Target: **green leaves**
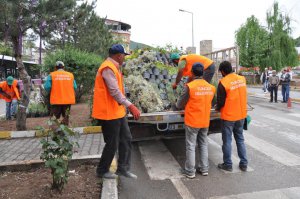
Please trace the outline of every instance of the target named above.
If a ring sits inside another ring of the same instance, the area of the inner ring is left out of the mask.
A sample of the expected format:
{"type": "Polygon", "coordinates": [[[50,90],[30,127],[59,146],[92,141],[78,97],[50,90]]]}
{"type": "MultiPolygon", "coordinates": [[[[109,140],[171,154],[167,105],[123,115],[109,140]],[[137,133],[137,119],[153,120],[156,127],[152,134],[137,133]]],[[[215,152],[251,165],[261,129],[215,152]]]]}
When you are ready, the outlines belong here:
{"type": "Polygon", "coordinates": [[[261,26],[258,20],[253,16],[247,19],[246,23],[240,27],[236,33],[236,42],[239,47],[240,59],[240,65],[247,67],[259,66],[262,72],[265,67],[272,66],[274,69],[279,70],[284,67],[289,66],[294,66],[298,64],[297,57],[297,53],[295,47],[295,43],[290,35],[291,33],[290,20],[289,16],[285,16],[279,9],[278,3],[276,1],[273,5],[273,9],[267,12],[267,27],[261,26]]]}
{"type": "MultiPolygon", "coordinates": [[[[59,123],[59,121],[54,118],[51,118],[48,123],[51,125],[51,128],[47,138],[43,138],[41,141],[43,151],[40,158],[45,161],[45,166],[51,169],[53,177],[53,182],[52,187],[57,189],[60,191],[63,189],[64,185],[68,180],[68,161],[72,159],[73,151],[74,146],[79,146],[78,142],[74,139],[79,137],[78,132],[73,131],[66,126],[59,123]]],[[[44,128],[42,131],[46,131],[44,128]]]]}

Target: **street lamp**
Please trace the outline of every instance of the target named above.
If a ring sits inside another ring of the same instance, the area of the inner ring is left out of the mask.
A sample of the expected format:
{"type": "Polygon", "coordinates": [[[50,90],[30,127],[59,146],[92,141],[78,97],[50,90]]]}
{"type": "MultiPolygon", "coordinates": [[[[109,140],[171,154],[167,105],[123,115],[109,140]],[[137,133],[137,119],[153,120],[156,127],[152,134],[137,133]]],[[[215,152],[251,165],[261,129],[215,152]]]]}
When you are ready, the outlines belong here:
{"type": "Polygon", "coordinates": [[[181,9],[179,9],[179,11],[189,13],[192,15],[192,47],[194,47],[194,36],[193,23],[193,12],[188,11],[181,9]]]}

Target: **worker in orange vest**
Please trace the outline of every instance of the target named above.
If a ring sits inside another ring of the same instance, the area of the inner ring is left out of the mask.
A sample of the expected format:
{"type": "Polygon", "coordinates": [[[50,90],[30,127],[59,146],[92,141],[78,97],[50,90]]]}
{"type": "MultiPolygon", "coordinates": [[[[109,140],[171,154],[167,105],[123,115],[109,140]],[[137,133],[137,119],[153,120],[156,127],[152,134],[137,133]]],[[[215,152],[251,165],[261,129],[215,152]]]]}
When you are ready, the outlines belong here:
{"type": "Polygon", "coordinates": [[[17,103],[19,99],[20,101],[20,92],[19,88],[18,81],[13,78],[12,76],[8,76],[6,80],[7,81],[0,82],[0,100],[1,98],[4,99],[6,102],[6,120],[11,120],[11,119],[16,117],[17,103]]]}
{"type": "Polygon", "coordinates": [[[61,122],[62,124],[67,125],[69,124],[69,113],[72,104],[75,104],[75,90],[77,89],[77,85],[73,74],[64,70],[64,63],[61,61],[56,61],[55,71],[50,73],[50,75],[48,76],[44,85],[45,90],[50,93],[50,97],[51,111],[50,115],[52,116],[54,115],[58,120],[62,116],[63,118],[61,122]]]}
{"type": "Polygon", "coordinates": [[[246,149],[244,141],[243,130],[244,123],[247,116],[247,93],[246,82],[245,77],[233,73],[232,67],[231,63],[227,61],[223,61],[219,66],[219,70],[223,77],[220,81],[218,85],[217,92],[217,103],[215,109],[216,110],[221,112],[221,126],[223,145],[222,144],[223,158],[223,164],[218,164],[218,168],[224,170],[228,171],[232,171],[232,166],[231,153],[232,149],[231,145],[232,139],[232,133],[236,141],[238,155],[240,159],[239,168],[243,171],[247,171],[248,159],[247,161],[246,149]]]}
{"type": "Polygon", "coordinates": [[[177,102],[176,107],[182,110],[185,106],[184,119],[185,129],[186,151],[186,155],[185,168],[181,170],[183,175],[189,178],[194,178],[196,171],[202,175],[207,177],[209,168],[208,159],[208,142],[207,138],[208,130],[210,122],[210,114],[212,102],[216,91],[215,87],[203,79],[204,66],[200,63],[197,62],[193,64],[191,71],[193,76],[193,80],[187,84],[182,95],[177,102]],[[195,152],[196,144],[198,144],[199,156],[199,163],[195,166],[195,152]]]}
{"type": "Polygon", "coordinates": [[[136,106],[126,99],[124,89],[123,77],[121,73],[121,68],[126,55],[129,55],[125,51],[123,46],[119,44],[114,44],[109,49],[109,56],[100,66],[97,72],[95,81],[93,103],[92,117],[96,119],[98,125],[101,125],[105,144],[100,161],[97,167],[96,173],[98,177],[104,178],[113,179],[120,175],[130,178],[136,179],[138,177],[130,171],[131,151],[132,146],[131,145],[132,136],[128,124],[126,116],[126,109],[127,107],[137,121],[138,118],[139,120],[140,112],[136,106]],[[118,150],[118,167],[116,173],[111,173],[109,169],[113,159],[118,150]]]}
{"type": "Polygon", "coordinates": [[[180,56],[178,53],[175,53],[171,54],[170,58],[174,64],[178,66],[178,71],[175,83],[172,85],[173,89],[176,89],[178,84],[179,84],[183,76],[187,76],[189,77],[188,82],[192,80],[191,75],[192,77],[191,71],[192,65],[197,62],[202,64],[204,68],[203,79],[210,83],[215,72],[215,65],[213,61],[205,56],[193,54],[185,55],[180,56]]]}

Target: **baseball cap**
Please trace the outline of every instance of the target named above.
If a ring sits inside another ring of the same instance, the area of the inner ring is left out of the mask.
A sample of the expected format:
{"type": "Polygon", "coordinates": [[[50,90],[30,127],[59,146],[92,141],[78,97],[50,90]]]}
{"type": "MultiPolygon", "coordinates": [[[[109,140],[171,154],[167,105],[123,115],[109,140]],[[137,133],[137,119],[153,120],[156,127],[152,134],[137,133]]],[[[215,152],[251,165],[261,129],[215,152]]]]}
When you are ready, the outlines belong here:
{"type": "Polygon", "coordinates": [[[57,61],[56,64],[56,66],[63,67],[64,67],[64,63],[61,61],[57,61]]]}
{"type": "Polygon", "coordinates": [[[122,53],[120,54],[131,55],[128,53],[126,53],[124,47],[120,44],[116,44],[112,45],[109,49],[109,53],[111,54],[115,54],[122,53]]]}
{"type": "Polygon", "coordinates": [[[197,62],[193,64],[192,69],[192,73],[197,76],[202,76],[203,74],[203,72],[204,68],[202,64],[198,62],[197,62]]]}
{"type": "Polygon", "coordinates": [[[14,78],[12,76],[8,76],[6,79],[8,85],[12,85],[13,83],[14,78]]]}
{"type": "Polygon", "coordinates": [[[177,53],[172,53],[170,57],[171,60],[180,59],[180,55],[177,53]]]}

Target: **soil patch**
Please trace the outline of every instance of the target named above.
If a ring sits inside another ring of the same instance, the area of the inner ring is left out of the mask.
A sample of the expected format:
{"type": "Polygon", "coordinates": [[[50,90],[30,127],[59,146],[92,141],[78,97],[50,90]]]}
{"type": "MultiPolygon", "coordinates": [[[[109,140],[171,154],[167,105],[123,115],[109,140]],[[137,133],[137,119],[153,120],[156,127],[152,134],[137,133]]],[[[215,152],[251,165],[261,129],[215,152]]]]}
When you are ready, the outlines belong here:
{"type": "Polygon", "coordinates": [[[75,173],[70,175],[68,182],[61,193],[51,189],[52,181],[52,177],[50,169],[42,168],[25,172],[5,172],[0,174],[0,198],[3,199],[30,199],[34,198],[41,199],[47,198],[64,199],[75,199],[90,198],[88,199],[100,198],[101,188],[101,183],[100,179],[96,177],[95,172],[96,169],[94,165],[82,165],[75,168],[75,173]]]}
{"type": "MultiPolygon", "coordinates": [[[[87,126],[91,124],[90,112],[90,108],[88,104],[89,103],[80,103],[71,106],[70,117],[70,127],[80,127],[87,126]]],[[[49,118],[50,117],[40,117],[36,118],[27,118],[26,121],[27,130],[34,130],[37,126],[41,126],[45,128],[48,128],[47,122],[49,118]]],[[[2,120],[1,122],[0,120],[1,125],[0,126],[0,131],[16,131],[16,122],[15,120],[11,120],[7,121],[6,120],[2,120]]]]}

